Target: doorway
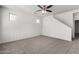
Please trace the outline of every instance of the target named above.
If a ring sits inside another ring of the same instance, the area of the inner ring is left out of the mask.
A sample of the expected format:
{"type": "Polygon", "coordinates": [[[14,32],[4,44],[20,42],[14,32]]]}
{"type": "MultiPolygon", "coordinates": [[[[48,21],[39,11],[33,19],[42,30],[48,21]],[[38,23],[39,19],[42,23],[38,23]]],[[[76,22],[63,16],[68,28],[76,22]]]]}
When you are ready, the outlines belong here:
{"type": "Polygon", "coordinates": [[[75,38],[79,38],[79,20],[75,20],[75,38]]]}
{"type": "Polygon", "coordinates": [[[75,38],[79,38],[79,12],[75,12],[74,14],[73,12],[73,16],[74,24],[74,32],[75,36],[74,34],[75,38]]]}

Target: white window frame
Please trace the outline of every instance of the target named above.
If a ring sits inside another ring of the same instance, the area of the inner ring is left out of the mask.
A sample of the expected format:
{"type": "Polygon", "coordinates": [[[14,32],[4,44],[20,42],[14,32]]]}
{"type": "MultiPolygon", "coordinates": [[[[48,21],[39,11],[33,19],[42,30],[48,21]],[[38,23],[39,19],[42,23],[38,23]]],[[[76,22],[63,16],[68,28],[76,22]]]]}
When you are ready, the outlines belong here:
{"type": "Polygon", "coordinates": [[[10,13],[9,12],[9,17],[10,21],[12,21],[16,20],[16,14],[10,13]]]}

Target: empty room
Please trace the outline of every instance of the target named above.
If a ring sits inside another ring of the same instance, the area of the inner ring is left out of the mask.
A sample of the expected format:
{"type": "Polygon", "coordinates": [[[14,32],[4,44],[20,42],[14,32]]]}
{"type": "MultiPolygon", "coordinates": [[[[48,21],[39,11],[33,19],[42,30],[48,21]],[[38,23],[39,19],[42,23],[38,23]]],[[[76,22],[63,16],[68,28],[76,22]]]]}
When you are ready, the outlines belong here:
{"type": "Polygon", "coordinates": [[[0,5],[0,54],[78,54],[79,52],[79,27],[78,29],[79,25],[79,5],[0,5]]]}

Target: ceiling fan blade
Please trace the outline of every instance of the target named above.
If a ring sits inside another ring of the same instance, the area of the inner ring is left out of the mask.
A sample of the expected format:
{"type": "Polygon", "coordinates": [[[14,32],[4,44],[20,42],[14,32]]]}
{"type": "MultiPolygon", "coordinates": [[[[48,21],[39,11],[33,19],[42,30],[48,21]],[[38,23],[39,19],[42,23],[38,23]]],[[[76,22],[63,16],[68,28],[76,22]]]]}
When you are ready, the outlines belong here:
{"type": "Polygon", "coordinates": [[[43,11],[41,10],[37,10],[36,12],[43,11]]]}
{"type": "Polygon", "coordinates": [[[46,7],[48,8],[53,7],[51,6],[53,5],[49,5],[49,6],[46,7]]]}
{"type": "Polygon", "coordinates": [[[36,14],[41,11],[43,10],[38,10],[34,12],[36,13],[34,14],[36,14]]]}
{"type": "Polygon", "coordinates": [[[44,8],[39,5],[36,5],[40,8],[42,9],[44,8]]]}
{"type": "Polygon", "coordinates": [[[48,12],[53,12],[50,10],[45,10],[48,12]]]}

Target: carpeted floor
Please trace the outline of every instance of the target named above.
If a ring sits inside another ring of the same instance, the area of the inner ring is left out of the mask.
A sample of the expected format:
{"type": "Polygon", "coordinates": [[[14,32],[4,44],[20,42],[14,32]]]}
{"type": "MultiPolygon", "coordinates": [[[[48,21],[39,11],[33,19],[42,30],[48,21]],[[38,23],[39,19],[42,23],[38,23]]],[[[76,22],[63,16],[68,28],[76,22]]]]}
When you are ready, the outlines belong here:
{"type": "Polygon", "coordinates": [[[71,42],[66,41],[54,38],[52,38],[44,36],[38,36],[36,37],[27,39],[19,40],[13,42],[2,44],[0,44],[0,54],[73,54],[71,53],[75,54],[79,53],[79,38],[76,39],[71,42]]]}

